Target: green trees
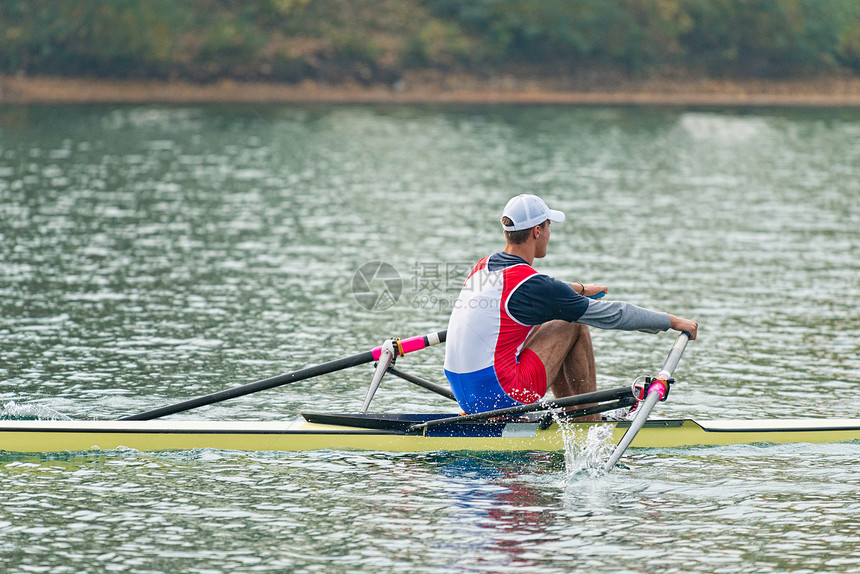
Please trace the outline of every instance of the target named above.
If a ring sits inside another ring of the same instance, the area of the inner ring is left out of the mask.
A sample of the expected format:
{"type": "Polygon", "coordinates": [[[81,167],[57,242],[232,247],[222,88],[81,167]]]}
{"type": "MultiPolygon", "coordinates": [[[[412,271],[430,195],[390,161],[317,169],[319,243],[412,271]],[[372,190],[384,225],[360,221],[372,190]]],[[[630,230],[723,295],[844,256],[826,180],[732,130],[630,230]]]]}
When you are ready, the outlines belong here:
{"type": "Polygon", "coordinates": [[[44,0],[5,0],[0,7],[0,64],[4,73],[20,71],[65,75],[130,76],[146,76],[163,74],[175,62],[177,29],[188,14],[179,14],[170,0],[154,0],[147,2],[128,0],[78,2],[60,2],[44,0]]]}
{"type": "Polygon", "coordinates": [[[605,70],[642,75],[671,73],[714,76],[786,78],[829,72],[860,73],[860,2],[853,0],[267,0],[246,3],[239,0],[6,0],[0,3],[0,72],[111,77],[179,77],[203,81],[220,78],[296,81],[306,78],[326,80],[392,81],[408,68],[462,69],[468,71],[502,71],[513,65],[543,74],[584,70],[605,70]]]}
{"type": "Polygon", "coordinates": [[[749,0],[742,2],[726,0],[687,0],[688,13],[693,22],[692,29],[681,37],[690,61],[711,73],[757,76],[788,76],[835,70],[843,61],[840,54],[840,37],[846,22],[843,15],[852,3],[839,0],[749,0]]]}
{"type": "Polygon", "coordinates": [[[680,68],[689,71],[720,75],[763,76],[788,76],[834,70],[841,65],[857,70],[860,42],[860,4],[855,0],[616,0],[609,2],[601,0],[473,0],[467,3],[456,0],[427,0],[436,14],[456,21],[481,38],[485,57],[491,61],[524,61],[535,64],[553,62],[585,67],[610,66],[635,72],[680,68]]]}

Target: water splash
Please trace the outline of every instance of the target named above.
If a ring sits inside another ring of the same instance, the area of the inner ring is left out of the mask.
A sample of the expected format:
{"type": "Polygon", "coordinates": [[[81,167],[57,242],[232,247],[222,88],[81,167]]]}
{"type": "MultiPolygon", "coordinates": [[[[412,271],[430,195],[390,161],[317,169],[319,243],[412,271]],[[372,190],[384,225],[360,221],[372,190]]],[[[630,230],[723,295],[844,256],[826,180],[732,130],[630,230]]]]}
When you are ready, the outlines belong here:
{"type": "Polygon", "coordinates": [[[569,479],[582,474],[596,475],[601,473],[606,461],[611,454],[614,446],[612,439],[614,427],[610,424],[589,425],[584,427],[570,422],[557,421],[562,433],[564,443],[565,475],[569,479]]]}
{"type": "Polygon", "coordinates": [[[0,410],[0,420],[72,420],[71,418],[49,407],[39,404],[28,404],[20,405],[13,401],[6,402],[0,410]]]}

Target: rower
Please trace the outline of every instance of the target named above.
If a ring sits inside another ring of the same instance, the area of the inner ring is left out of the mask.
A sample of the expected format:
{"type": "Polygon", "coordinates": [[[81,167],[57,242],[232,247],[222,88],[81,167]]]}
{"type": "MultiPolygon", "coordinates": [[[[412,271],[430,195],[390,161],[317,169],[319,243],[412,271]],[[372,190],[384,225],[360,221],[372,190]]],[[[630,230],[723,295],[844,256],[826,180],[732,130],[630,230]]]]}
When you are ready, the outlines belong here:
{"type": "Polygon", "coordinates": [[[536,195],[522,194],[511,199],[504,208],[501,219],[505,240],[504,250],[482,258],[470,272],[455,304],[449,321],[445,360],[445,372],[460,406],[468,414],[532,403],[543,398],[549,386],[556,398],[596,391],[596,370],[589,326],[604,329],[637,330],[656,332],[670,329],[687,332],[696,339],[697,321],[642,308],[626,302],[601,299],[609,291],[606,286],[581,282],[567,283],[538,272],[532,265],[535,260],[546,256],[552,222],[561,223],[566,219],[563,212],[551,209],[536,195]]]}

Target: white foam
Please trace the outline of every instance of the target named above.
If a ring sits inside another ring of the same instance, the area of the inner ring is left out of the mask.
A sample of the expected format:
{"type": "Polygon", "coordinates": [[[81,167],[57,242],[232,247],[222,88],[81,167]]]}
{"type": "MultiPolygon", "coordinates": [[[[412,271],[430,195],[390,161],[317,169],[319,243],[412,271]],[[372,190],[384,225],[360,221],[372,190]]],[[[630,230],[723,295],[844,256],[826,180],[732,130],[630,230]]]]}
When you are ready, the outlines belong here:
{"type": "Polygon", "coordinates": [[[39,404],[28,404],[20,405],[13,401],[6,402],[0,410],[0,420],[71,420],[69,417],[49,407],[39,404]]]}
{"type": "Polygon", "coordinates": [[[586,427],[579,427],[571,423],[559,422],[564,442],[564,451],[566,475],[569,478],[586,471],[588,472],[601,470],[605,464],[606,459],[610,456],[614,446],[612,442],[613,425],[609,424],[590,425],[586,427]]]}

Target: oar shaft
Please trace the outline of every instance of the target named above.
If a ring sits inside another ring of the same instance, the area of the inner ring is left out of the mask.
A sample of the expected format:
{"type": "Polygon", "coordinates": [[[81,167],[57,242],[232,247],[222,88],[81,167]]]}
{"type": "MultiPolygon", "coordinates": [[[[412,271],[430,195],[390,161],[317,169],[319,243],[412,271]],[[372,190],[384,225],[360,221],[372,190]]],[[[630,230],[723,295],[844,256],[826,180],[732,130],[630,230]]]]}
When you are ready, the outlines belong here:
{"type": "MultiPolygon", "coordinates": [[[[362,353],[258,381],[163,407],[142,413],[121,418],[118,420],[150,420],[227,400],[260,391],[300,381],[378,360],[383,347],[381,346],[362,353]]],[[[424,335],[397,341],[400,355],[419,350],[446,341],[447,330],[424,335]]]]}
{"type": "Polygon", "coordinates": [[[690,336],[688,332],[682,332],[678,336],[663,365],[660,372],[650,386],[646,398],[640,406],[637,414],[631,425],[624,434],[604,467],[604,471],[608,472],[614,467],[646,422],[651,412],[658,401],[663,398],[668,391],[668,382],[679,362],[690,336]]]}
{"type": "Polygon", "coordinates": [[[670,378],[674,371],[677,367],[684,351],[689,340],[689,334],[683,331],[678,337],[665,360],[660,372],[656,378],[663,378],[664,373],[666,379],[670,378]]]}
{"type": "Polygon", "coordinates": [[[424,379],[399,370],[392,366],[388,366],[388,372],[411,383],[431,391],[452,400],[456,401],[456,398],[453,392],[447,388],[424,379]]]}
{"type": "Polygon", "coordinates": [[[642,405],[639,408],[639,413],[618,444],[604,467],[604,471],[608,472],[613,468],[629,446],[635,437],[644,425],[651,411],[660,398],[660,393],[649,393],[642,405]]]}
{"type": "Polygon", "coordinates": [[[327,374],[355,366],[372,362],[374,360],[372,351],[367,351],[359,354],[284,374],[192,399],[176,404],[163,407],[135,415],[124,417],[118,420],[149,420],[189,410],[279,386],[292,383],[327,374]]]}
{"type": "Polygon", "coordinates": [[[415,425],[409,428],[407,432],[413,432],[437,426],[488,419],[497,417],[523,414],[531,412],[562,408],[619,399],[632,395],[631,387],[617,387],[617,388],[576,395],[548,401],[540,401],[524,405],[471,414],[438,419],[415,425]]]}

